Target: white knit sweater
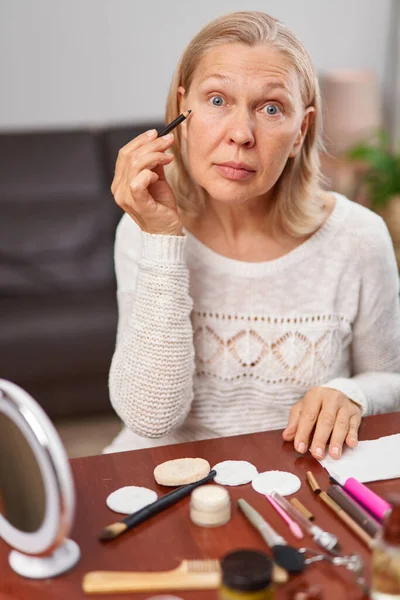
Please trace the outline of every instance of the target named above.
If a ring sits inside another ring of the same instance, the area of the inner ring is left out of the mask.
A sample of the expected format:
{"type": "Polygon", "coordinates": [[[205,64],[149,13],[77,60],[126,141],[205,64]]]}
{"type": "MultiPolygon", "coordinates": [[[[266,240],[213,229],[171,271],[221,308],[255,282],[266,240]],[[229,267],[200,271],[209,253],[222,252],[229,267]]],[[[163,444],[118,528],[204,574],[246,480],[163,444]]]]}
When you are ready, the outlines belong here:
{"type": "Polygon", "coordinates": [[[336,207],[323,226],[304,243],[283,257],[266,262],[252,263],[226,258],[212,251],[188,232],[182,237],[144,234],[127,214],[123,217],[117,231],[115,253],[118,288],[119,320],[116,348],[111,367],[109,384],[112,405],[126,426],[105,452],[111,452],[171,443],[280,428],[287,426],[290,407],[312,387],[324,385],[341,391],[361,405],[366,414],[400,409],[400,323],[398,274],[391,241],[385,224],[377,215],[336,193],[336,207]]]}

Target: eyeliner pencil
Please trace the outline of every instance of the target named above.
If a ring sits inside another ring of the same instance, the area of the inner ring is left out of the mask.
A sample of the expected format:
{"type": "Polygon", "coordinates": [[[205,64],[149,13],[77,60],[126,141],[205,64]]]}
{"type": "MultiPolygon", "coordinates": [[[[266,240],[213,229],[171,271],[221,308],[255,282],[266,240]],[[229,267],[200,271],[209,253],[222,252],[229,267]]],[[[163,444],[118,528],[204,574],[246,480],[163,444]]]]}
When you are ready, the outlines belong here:
{"type": "Polygon", "coordinates": [[[327,490],[327,494],[333,500],[357,523],[371,536],[374,537],[382,528],[376,521],[339,486],[337,485],[331,485],[327,490]]]}
{"type": "Polygon", "coordinates": [[[187,118],[192,111],[188,110],[180,115],[163,129],[158,133],[158,137],[161,137],[168,134],[168,133],[174,129],[187,118]]]}
{"type": "Polygon", "coordinates": [[[323,491],[321,489],[315,477],[311,471],[307,471],[306,476],[307,480],[313,492],[332,510],[336,513],[336,514],[358,537],[361,540],[370,548],[372,548],[373,538],[362,529],[338,504],[323,491]]]}
{"type": "Polygon", "coordinates": [[[216,471],[212,469],[207,476],[196,482],[181,486],[158,499],[154,502],[135,512],[121,520],[114,523],[104,528],[100,533],[99,540],[104,541],[109,541],[115,538],[143,522],[174,504],[191,493],[193,489],[210,481],[216,476],[216,471]]]}

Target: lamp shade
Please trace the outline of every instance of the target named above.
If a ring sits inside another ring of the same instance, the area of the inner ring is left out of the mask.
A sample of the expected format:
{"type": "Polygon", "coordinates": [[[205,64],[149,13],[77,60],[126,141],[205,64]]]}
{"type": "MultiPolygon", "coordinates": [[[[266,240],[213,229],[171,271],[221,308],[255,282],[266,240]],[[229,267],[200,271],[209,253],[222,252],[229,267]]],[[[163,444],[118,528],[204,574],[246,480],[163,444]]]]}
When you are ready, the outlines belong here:
{"type": "Polygon", "coordinates": [[[320,82],[323,102],[324,124],[324,140],[327,150],[332,154],[337,155],[348,150],[352,146],[360,141],[364,141],[381,127],[381,101],[377,77],[372,71],[347,69],[326,72],[320,76],[320,82]]]}

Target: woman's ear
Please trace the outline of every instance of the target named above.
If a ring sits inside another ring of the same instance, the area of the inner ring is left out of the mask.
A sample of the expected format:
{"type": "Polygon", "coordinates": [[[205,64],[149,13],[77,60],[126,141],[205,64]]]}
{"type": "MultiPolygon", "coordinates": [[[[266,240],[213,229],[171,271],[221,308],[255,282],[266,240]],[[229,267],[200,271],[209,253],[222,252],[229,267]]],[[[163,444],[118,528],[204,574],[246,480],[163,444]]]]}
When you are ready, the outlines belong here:
{"type": "Polygon", "coordinates": [[[314,119],[315,109],[314,107],[308,107],[305,111],[303,117],[301,128],[295,142],[289,155],[291,157],[295,157],[300,151],[307,133],[309,127],[313,119],[314,119]]]}
{"type": "MultiPolygon", "coordinates": [[[[183,86],[179,86],[177,90],[178,98],[179,114],[181,114],[187,110],[188,110],[186,106],[186,91],[184,87],[183,86]]],[[[182,137],[187,140],[187,123],[185,119],[185,122],[184,120],[180,126],[180,128],[182,133],[182,137]]]]}

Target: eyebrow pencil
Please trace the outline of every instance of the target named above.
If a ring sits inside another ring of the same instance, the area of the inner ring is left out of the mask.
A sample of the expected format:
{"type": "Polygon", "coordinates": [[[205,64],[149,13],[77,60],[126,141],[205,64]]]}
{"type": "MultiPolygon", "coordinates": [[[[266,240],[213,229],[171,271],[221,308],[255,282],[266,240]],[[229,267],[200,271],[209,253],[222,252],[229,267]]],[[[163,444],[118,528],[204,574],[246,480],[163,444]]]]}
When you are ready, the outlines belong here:
{"type": "Polygon", "coordinates": [[[183,113],[170,123],[163,129],[158,133],[158,137],[162,137],[162,136],[166,135],[174,129],[187,118],[192,111],[188,110],[183,113]]]}

